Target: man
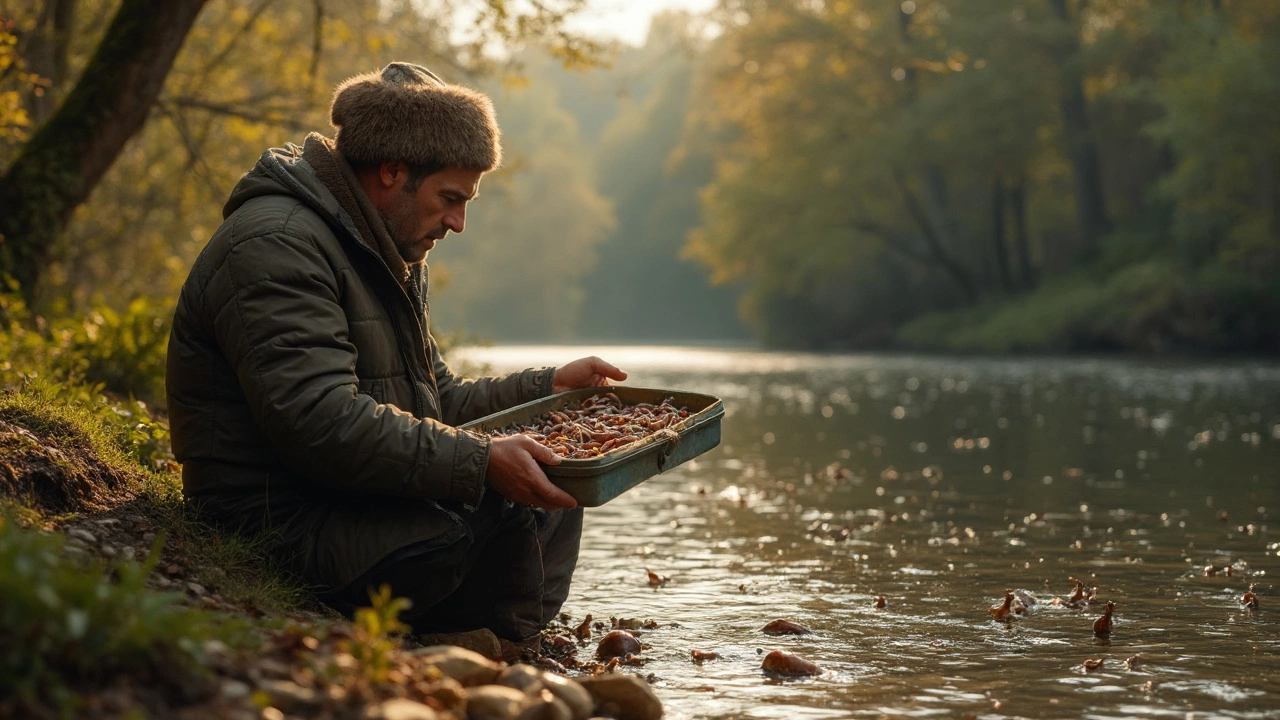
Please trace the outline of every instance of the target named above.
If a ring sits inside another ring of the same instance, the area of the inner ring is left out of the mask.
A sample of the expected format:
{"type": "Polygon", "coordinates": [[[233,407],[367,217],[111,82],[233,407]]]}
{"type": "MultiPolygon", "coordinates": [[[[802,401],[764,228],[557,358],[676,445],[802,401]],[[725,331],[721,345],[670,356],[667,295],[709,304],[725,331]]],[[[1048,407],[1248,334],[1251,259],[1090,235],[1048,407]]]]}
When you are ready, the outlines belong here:
{"type": "Polygon", "coordinates": [[[183,466],[183,493],[204,517],[247,533],[269,532],[279,557],[330,605],[347,613],[368,602],[368,589],[385,583],[415,604],[402,616],[417,632],[454,632],[485,628],[511,640],[534,634],[560,610],[576,563],[582,518],[572,498],[549,482],[537,463],[557,464],[556,455],[526,436],[491,439],[456,426],[554,392],[624,380],[626,374],[595,357],[554,368],[474,380],[458,377],[444,361],[429,331],[425,256],[450,231],[463,232],[468,202],[475,198],[482,175],[500,164],[499,132],[490,100],[479,92],[448,84],[420,66],[394,62],[380,72],[353,77],[337,87],[331,108],[334,140],[312,133],[301,147],[268,150],[235,187],[224,209],[224,222],[196,261],[178,299],[168,353],[167,385],[174,453],[183,466]]]}

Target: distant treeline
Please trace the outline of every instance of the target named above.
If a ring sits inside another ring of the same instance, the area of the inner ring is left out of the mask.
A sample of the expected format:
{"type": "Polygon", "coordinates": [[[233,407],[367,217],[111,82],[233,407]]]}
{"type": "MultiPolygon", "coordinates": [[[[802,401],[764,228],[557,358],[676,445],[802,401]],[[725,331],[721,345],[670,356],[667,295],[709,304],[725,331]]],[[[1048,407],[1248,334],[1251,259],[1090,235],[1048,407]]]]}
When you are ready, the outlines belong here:
{"type": "Polygon", "coordinates": [[[901,3],[834,0],[827,2],[741,2],[722,7],[725,34],[708,49],[704,116],[717,135],[715,179],[703,190],[702,219],[685,252],[706,264],[717,279],[745,281],[748,321],[769,342],[812,346],[896,345],[995,352],[1025,350],[1280,351],[1280,66],[1280,3],[1245,0],[905,0],[901,3]]]}
{"type": "MultiPolygon", "coordinates": [[[[974,351],[1275,352],[1280,345],[1280,3],[1254,0],[726,0],[708,16],[661,14],[643,46],[604,53],[602,67],[568,69],[536,48],[516,54],[521,70],[474,62],[425,3],[227,1],[203,9],[144,131],[131,142],[69,227],[42,281],[39,308],[84,307],[104,297],[170,299],[218,221],[225,194],[263,149],[328,129],[325,107],[335,81],[394,59],[416,60],[495,96],[508,153],[504,167],[485,180],[463,236],[446,240],[432,255],[433,320],[440,328],[498,341],[758,339],[772,346],[823,348],[917,348],[974,351]]],[[[110,1],[86,0],[73,4],[78,10],[45,93],[0,94],[0,153],[16,146],[15,112],[41,113],[85,61],[110,1]]],[[[35,62],[51,48],[17,43],[35,62]]],[[[14,46],[0,46],[0,66],[14,55],[14,46]]]]}

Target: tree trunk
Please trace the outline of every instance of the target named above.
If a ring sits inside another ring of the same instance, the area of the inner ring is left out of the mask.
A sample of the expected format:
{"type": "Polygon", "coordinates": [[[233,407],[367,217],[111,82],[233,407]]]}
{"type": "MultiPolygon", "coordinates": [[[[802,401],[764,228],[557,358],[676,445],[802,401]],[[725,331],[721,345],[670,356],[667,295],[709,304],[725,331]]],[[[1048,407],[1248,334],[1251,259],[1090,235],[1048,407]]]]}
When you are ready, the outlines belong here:
{"type": "Polygon", "coordinates": [[[1002,287],[1006,294],[1013,294],[1015,286],[1011,273],[1007,247],[1005,240],[1005,191],[1002,181],[997,177],[992,184],[992,224],[991,233],[992,249],[996,262],[999,279],[1002,287]]]}
{"type": "Polygon", "coordinates": [[[969,304],[976,304],[979,299],[979,292],[969,272],[960,261],[949,253],[941,235],[945,230],[935,225],[929,213],[912,191],[900,174],[894,173],[905,205],[919,229],[932,259],[939,266],[953,279],[969,304]]]}
{"type": "Polygon", "coordinates": [[[183,42],[206,0],[124,0],[86,69],[61,106],[24,146],[0,181],[0,271],[11,273],[29,299],[33,296],[37,279],[49,259],[50,251],[77,206],[84,202],[126,144],[143,126],[183,42]]]}
{"type": "Polygon", "coordinates": [[[1081,255],[1087,258],[1095,255],[1099,240],[1111,227],[1103,192],[1100,163],[1095,141],[1090,127],[1084,90],[1078,33],[1066,7],[1066,0],[1047,0],[1053,12],[1064,25],[1071,28],[1071,38],[1051,50],[1060,70],[1060,106],[1067,152],[1073,170],[1077,214],[1081,243],[1081,255]]]}
{"type": "Polygon", "coordinates": [[[76,0],[47,0],[35,27],[26,60],[27,69],[44,79],[46,83],[36,87],[28,94],[27,105],[31,121],[37,126],[51,116],[56,108],[58,98],[67,80],[70,33],[73,22],[76,0]]]}
{"type": "Polygon", "coordinates": [[[1009,201],[1014,227],[1014,244],[1018,267],[1019,285],[1022,290],[1029,290],[1034,288],[1037,282],[1036,273],[1031,260],[1030,251],[1030,242],[1027,227],[1025,192],[1025,178],[1019,177],[1009,189],[1009,201]]]}

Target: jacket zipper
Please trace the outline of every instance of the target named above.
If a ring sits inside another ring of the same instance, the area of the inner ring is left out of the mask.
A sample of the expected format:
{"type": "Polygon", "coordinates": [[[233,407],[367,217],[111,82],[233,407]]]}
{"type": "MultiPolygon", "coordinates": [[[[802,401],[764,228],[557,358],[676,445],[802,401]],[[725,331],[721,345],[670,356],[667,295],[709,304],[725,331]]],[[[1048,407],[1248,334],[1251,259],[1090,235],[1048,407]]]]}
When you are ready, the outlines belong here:
{"type": "MultiPolygon", "coordinates": [[[[419,418],[429,417],[430,404],[429,399],[424,397],[420,386],[425,384],[416,371],[414,362],[404,343],[398,343],[401,356],[412,382],[419,418]]],[[[414,304],[400,284],[394,277],[383,259],[356,236],[349,238],[366,253],[376,260],[376,264],[384,270],[387,276],[397,288],[399,295],[412,309],[414,304]]],[[[397,337],[402,337],[402,329],[394,307],[387,307],[391,322],[397,337]]],[[[423,348],[427,346],[425,333],[422,328],[421,321],[415,320],[423,348]]],[[[353,235],[351,230],[342,224],[348,235],[353,235]]],[[[432,358],[428,355],[425,360],[429,364],[432,358]]],[[[434,377],[434,373],[428,366],[428,371],[434,377]]],[[[385,298],[381,292],[374,291],[385,298]]]]}

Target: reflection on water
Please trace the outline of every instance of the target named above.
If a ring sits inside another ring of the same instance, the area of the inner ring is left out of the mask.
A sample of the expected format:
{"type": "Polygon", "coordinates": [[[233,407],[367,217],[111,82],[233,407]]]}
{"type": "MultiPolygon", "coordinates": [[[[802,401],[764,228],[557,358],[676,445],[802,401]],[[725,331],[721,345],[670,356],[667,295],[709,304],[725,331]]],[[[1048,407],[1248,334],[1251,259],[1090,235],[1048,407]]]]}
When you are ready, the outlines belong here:
{"type": "Polygon", "coordinates": [[[670,717],[1092,717],[1280,717],[1280,536],[1268,528],[1280,508],[1280,368],[1264,363],[1190,364],[1064,359],[1001,360],[794,354],[675,348],[472,348],[455,355],[504,370],[598,354],[631,372],[630,384],[710,392],[725,399],[724,440],[719,448],[588,512],[580,566],[567,609],[574,616],[654,618],[662,627],[645,635],[647,665],[670,717]],[[1101,605],[1074,610],[1049,602],[1073,590],[1069,577],[1080,578],[1117,606],[1114,633],[1102,640],[1091,631],[1101,605]],[[827,669],[815,679],[783,681],[767,678],[758,670],[763,654],[774,648],[797,652],[827,669]],[[1005,625],[987,614],[1014,587],[1040,600],[1024,618],[1005,625]],[[790,618],[815,630],[811,635],[775,638],[758,631],[775,618],[790,618]],[[1242,610],[1238,598],[1256,583],[1261,610],[1242,610]],[[663,588],[648,587],[645,567],[673,578],[663,588]],[[720,659],[694,665],[692,649],[717,651],[720,659]],[[1081,665],[1090,658],[1104,661],[1095,671],[1081,665]],[[872,606],[877,594],[889,600],[884,610],[872,606]],[[1140,655],[1132,670],[1123,660],[1140,655]]]}

